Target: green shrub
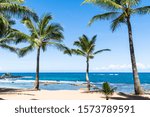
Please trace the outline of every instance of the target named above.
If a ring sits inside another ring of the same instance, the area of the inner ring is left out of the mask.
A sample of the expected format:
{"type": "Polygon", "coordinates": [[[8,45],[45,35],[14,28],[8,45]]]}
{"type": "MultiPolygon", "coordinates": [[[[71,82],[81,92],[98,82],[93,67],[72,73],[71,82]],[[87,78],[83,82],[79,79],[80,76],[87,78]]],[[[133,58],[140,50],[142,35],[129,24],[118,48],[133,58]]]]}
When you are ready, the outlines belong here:
{"type": "Polygon", "coordinates": [[[108,82],[104,82],[102,86],[102,93],[106,96],[106,100],[109,100],[109,96],[112,95],[113,95],[114,91],[115,93],[116,88],[112,88],[108,82]]]}

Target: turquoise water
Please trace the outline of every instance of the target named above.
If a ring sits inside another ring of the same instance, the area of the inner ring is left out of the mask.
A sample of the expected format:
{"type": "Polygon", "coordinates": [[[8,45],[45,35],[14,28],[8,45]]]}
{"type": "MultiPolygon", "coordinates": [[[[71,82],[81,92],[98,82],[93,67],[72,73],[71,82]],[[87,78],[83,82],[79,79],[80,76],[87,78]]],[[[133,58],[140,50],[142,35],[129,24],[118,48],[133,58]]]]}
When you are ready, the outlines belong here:
{"type": "MultiPolygon", "coordinates": [[[[41,90],[42,89],[53,90],[77,90],[83,87],[84,86],[78,86],[70,85],[70,83],[76,84],[80,84],[85,83],[85,73],[40,73],[40,81],[55,81],[63,83],[64,84],[58,84],[44,85],[40,85],[41,90]]],[[[117,87],[117,92],[123,92],[130,93],[134,91],[132,75],[131,73],[90,73],[90,75],[89,75],[91,83],[101,88],[103,82],[109,82],[113,87],[117,87]]],[[[23,76],[23,78],[3,79],[0,80],[0,87],[19,88],[32,88],[34,84],[35,77],[35,73],[12,73],[13,75],[18,76],[23,76]]],[[[142,86],[145,90],[150,90],[150,73],[139,73],[140,78],[142,86]]],[[[0,73],[1,76],[4,73],[0,73]]]]}

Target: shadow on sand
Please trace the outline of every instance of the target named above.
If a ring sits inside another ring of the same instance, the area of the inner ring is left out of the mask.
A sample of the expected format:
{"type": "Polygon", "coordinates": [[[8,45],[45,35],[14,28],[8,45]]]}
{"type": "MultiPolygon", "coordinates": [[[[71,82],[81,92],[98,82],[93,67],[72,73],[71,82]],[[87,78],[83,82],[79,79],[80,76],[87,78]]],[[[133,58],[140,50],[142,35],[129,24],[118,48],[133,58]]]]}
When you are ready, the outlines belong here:
{"type": "MultiPolygon", "coordinates": [[[[121,93],[117,93],[118,97],[116,96],[117,97],[113,96],[108,99],[112,100],[110,99],[115,100],[150,100],[150,98],[148,97],[141,96],[139,95],[135,95],[127,94],[120,92],[121,93]]],[[[99,91],[84,91],[80,93],[100,93],[101,95],[101,92],[99,91]]],[[[105,98],[104,96],[102,97],[100,98],[102,98],[106,99],[105,98]]],[[[150,94],[149,93],[149,95],[150,95],[150,94]]]]}
{"type": "Polygon", "coordinates": [[[6,88],[0,88],[0,93],[5,93],[16,92],[20,92],[22,91],[18,89],[6,88]]]}
{"type": "Polygon", "coordinates": [[[117,100],[150,100],[150,98],[138,95],[132,95],[123,93],[119,93],[117,94],[123,97],[110,97],[110,99],[117,100]]]}
{"type": "Polygon", "coordinates": [[[29,99],[32,100],[40,100],[38,99],[29,99]]]}

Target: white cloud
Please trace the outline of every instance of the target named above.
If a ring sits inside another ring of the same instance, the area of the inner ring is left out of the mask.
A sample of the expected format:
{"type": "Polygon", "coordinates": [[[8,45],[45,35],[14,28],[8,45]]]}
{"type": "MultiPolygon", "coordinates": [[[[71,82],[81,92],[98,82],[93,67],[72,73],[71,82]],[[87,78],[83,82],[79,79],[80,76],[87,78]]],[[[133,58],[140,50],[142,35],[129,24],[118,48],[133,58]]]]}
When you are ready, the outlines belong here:
{"type": "Polygon", "coordinates": [[[2,67],[0,67],[0,71],[2,71],[2,67]]]}
{"type": "MultiPolygon", "coordinates": [[[[107,71],[105,70],[111,71],[115,71],[113,70],[119,71],[123,71],[128,70],[126,71],[131,70],[131,64],[121,64],[123,65],[119,64],[111,64],[107,66],[97,67],[91,70],[98,70],[107,71]]],[[[150,65],[146,65],[141,63],[137,63],[137,66],[139,70],[150,70],[150,65]]]]}

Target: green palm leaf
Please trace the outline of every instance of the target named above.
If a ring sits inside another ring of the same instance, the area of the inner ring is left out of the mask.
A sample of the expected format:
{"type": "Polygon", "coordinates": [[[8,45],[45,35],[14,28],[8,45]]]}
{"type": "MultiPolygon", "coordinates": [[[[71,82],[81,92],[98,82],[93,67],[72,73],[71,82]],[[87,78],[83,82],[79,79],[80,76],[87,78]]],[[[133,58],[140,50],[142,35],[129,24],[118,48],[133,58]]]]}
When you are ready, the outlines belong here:
{"type": "Polygon", "coordinates": [[[121,23],[126,23],[125,18],[125,14],[124,13],[122,14],[118,17],[112,21],[111,28],[111,29],[113,32],[119,27],[121,23]]]}
{"type": "Polygon", "coordinates": [[[118,10],[116,9],[122,9],[123,7],[115,2],[117,0],[83,0],[85,1],[81,4],[89,3],[93,3],[95,5],[103,7],[109,9],[111,9],[116,10],[114,9],[118,10]]]}
{"type": "Polygon", "coordinates": [[[4,17],[0,12],[0,26],[5,26],[7,28],[9,25],[9,23],[6,17],[4,17]]]}
{"type": "Polygon", "coordinates": [[[118,12],[107,12],[109,13],[100,14],[95,16],[90,20],[89,25],[90,25],[94,22],[98,20],[107,20],[111,19],[115,17],[120,13],[118,12]]]}
{"type": "Polygon", "coordinates": [[[10,46],[4,43],[0,43],[0,46],[1,48],[9,50],[9,51],[17,53],[18,49],[15,47],[10,46]]]}
{"type": "Polygon", "coordinates": [[[141,14],[145,15],[144,14],[150,13],[150,6],[143,6],[145,7],[140,7],[133,10],[133,13],[141,14]]]}
{"type": "Polygon", "coordinates": [[[4,3],[8,2],[6,3],[12,3],[21,4],[25,1],[23,0],[0,0],[0,3],[4,2],[4,3]]]}
{"type": "Polygon", "coordinates": [[[19,57],[23,57],[28,54],[28,53],[33,51],[34,49],[34,45],[32,44],[19,50],[19,54],[18,52],[19,57]]]}
{"type": "Polygon", "coordinates": [[[14,39],[12,40],[17,44],[23,42],[31,41],[30,36],[20,31],[16,30],[14,31],[12,31],[8,36],[8,38],[14,39]]]}
{"type": "Polygon", "coordinates": [[[46,34],[46,39],[49,40],[51,39],[57,41],[61,42],[64,37],[62,31],[63,33],[63,28],[60,24],[56,23],[52,23],[48,26],[47,26],[44,34],[46,34]]]}
{"type": "Polygon", "coordinates": [[[29,17],[25,17],[22,19],[22,23],[25,24],[28,29],[29,29],[33,36],[38,37],[38,33],[36,28],[33,23],[29,17]]]}
{"type": "Polygon", "coordinates": [[[34,20],[37,20],[38,18],[36,14],[30,9],[24,6],[21,6],[18,4],[2,3],[0,3],[0,11],[3,11],[4,14],[9,14],[11,16],[17,16],[19,18],[24,17],[22,16],[33,17],[34,20]]]}
{"type": "Polygon", "coordinates": [[[93,53],[95,55],[99,53],[101,53],[105,51],[112,51],[109,49],[101,49],[103,50],[99,50],[93,53]]]}
{"type": "Polygon", "coordinates": [[[43,16],[40,21],[38,25],[38,26],[40,30],[38,31],[43,31],[38,33],[42,35],[45,31],[45,29],[50,21],[52,20],[52,16],[49,14],[47,14],[43,16]]]}
{"type": "Polygon", "coordinates": [[[86,53],[79,49],[73,49],[71,50],[72,54],[74,54],[86,57],[86,53]]]}

